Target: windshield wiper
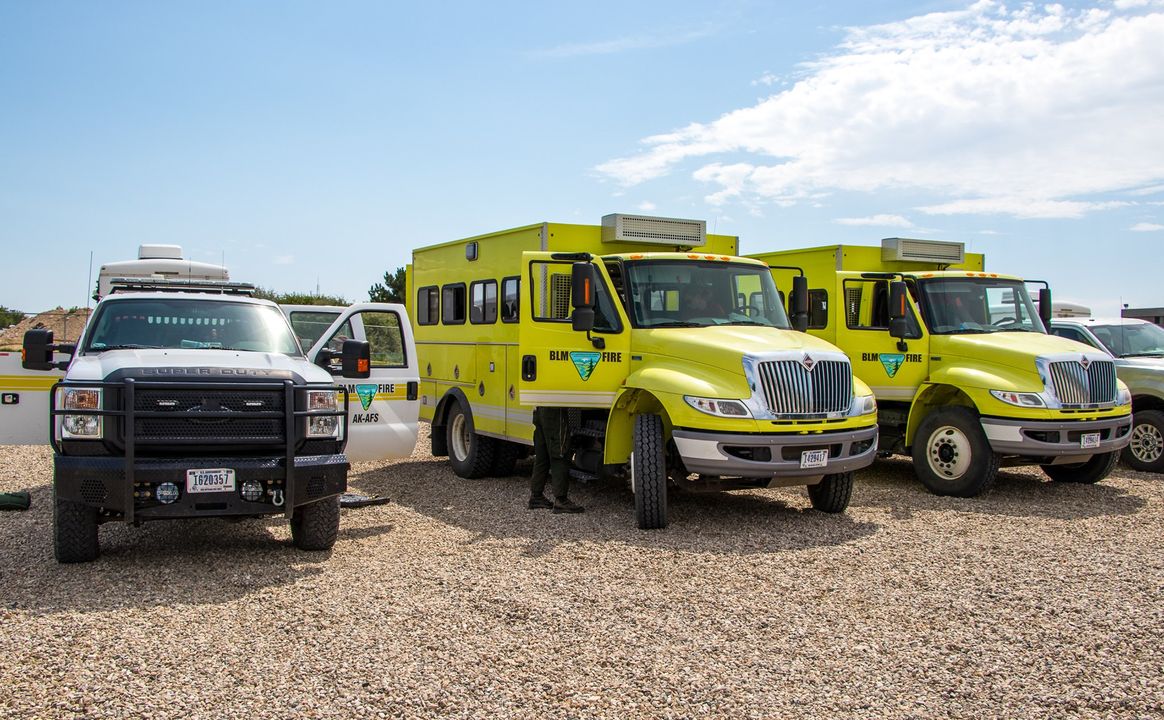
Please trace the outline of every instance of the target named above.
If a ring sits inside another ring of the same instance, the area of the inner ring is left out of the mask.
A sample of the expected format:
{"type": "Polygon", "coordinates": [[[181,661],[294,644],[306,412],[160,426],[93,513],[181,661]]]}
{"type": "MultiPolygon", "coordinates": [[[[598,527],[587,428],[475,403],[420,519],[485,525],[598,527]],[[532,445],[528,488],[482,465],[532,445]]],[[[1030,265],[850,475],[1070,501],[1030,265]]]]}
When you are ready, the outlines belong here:
{"type": "Polygon", "coordinates": [[[1144,351],[1120,354],[1118,357],[1122,358],[1137,357],[1151,357],[1164,356],[1164,350],[1157,350],[1155,351],[1144,351]]]}
{"type": "Polygon", "coordinates": [[[704,323],[699,323],[687,321],[669,321],[667,322],[653,324],[645,326],[647,328],[682,327],[705,327],[704,323]]]}
{"type": "Polygon", "coordinates": [[[102,351],[128,349],[158,349],[160,346],[127,343],[125,344],[103,345],[92,345],[87,349],[90,351],[102,351]]]}
{"type": "Polygon", "coordinates": [[[773,327],[777,327],[768,323],[760,322],[752,320],[738,320],[736,321],[729,321],[721,324],[726,325],[739,325],[752,326],[773,327]]]}

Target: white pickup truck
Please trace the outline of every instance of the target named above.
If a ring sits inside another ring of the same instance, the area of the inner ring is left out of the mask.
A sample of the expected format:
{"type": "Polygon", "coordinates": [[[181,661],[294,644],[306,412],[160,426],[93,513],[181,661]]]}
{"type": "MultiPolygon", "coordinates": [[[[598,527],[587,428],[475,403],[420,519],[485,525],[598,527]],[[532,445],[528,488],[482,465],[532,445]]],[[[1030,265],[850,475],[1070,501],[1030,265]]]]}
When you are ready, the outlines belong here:
{"type": "Polygon", "coordinates": [[[49,330],[26,334],[22,372],[1,369],[0,444],[50,441],[54,449],[54,549],[59,562],[89,561],[98,555],[98,524],[173,518],[283,514],[290,520],[294,545],[312,551],[332,547],[340,527],[338,497],[345,491],[350,462],[409,455],[415,446],[418,414],[416,357],[410,325],[403,305],[374,303],[318,310],[310,337],[289,323],[302,308],[283,307],[249,296],[248,287],[238,283],[146,280],[124,283],[99,302],[76,347],[55,345],[49,330]],[[62,371],[55,385],[30,373],[62,371]],[[298,337],[312,340],[306,353],[298,337]]]}

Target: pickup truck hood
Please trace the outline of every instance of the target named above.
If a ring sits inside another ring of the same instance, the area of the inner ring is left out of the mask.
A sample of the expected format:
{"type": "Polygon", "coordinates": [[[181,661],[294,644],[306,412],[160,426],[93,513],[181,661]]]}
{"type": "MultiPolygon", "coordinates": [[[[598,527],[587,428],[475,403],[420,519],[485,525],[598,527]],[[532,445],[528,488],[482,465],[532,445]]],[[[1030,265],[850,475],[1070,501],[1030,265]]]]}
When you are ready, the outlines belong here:
{"type": "Polygon", "coordinates": [[[180,380],[205,379],[227,380],[240,378],[259,379],[301,378],[307,382],[334,382],[330,373],[300,357],[271,353],[205,349],[127,349],[75,356],[65,377],[71,381],[99,381],[114,376],[130,376],[153,380],[167,379],[180,380]]]}
{"type": "Polygon", "coordinates": [[[988,334],[933,336],[931,344],[931,354],[943,356],[947,362],[955,358],[966,358],[972,365],[988,362],[1028,372],[1035,372],[1035,357],[1074,355],[1081,357],[1085,355],[1094,360],[1111,360],[1110,356],[1088,345],[1057,336],[1030,332],[1001,332],[988,334]]]}
{"type": "Polygon", "coordinates": [[[729,372],[743,374],[742,358],[747,355],[758,355],[791,351],[801,353],[842,356],[841,351],[831,343],[804,333],[774,328],[751,326],[711,326],[700,328],[670,328],[637,330],[632,343],[632,353],[637,354],[650,354],[680,358],[687,362],[696,362],[724,369],[729,372]]]}
{"type": "Polygon", "coordinates": [[[1164,398],[1164,357],[1130,357],[1116,359],[1117,377],[1127,384],[1133,395],[1149,395],[1160,398],[1164,398]]]}

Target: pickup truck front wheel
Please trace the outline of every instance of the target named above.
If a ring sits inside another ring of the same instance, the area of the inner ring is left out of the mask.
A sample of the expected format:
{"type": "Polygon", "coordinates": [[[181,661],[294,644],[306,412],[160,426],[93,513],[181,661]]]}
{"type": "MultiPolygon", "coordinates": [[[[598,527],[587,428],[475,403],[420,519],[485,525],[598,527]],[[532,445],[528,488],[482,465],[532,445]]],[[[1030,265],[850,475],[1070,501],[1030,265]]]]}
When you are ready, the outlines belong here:
{"type": "Polygon", "coordinates": [[[471,411],[463,406],[460,401],[455,401],[449,412],[446,424],[448,456],[455,473],[462,478],[475,479],[488,476],[494,468],[495,440],[492,438],[476,434],[471,411]]]}
{"type": "Polygon", "coordinates": [[[335,496],[297,508],[294,512],[290,524],[293,543],[300,550],[315,551],[331,550],[338,536],[340,521],[340,512],[339,497],[335,496]]]}
{"type": "Polygon", "coordinates": [[[54,511],[54,555],[59,563],[77,563],[95,560],[99,555],[98,532],[98,517],[96,508],[65,500],[56,499],[54,511]]]}
{"type": "Polygon", "coordinates": [[[661,529],[667,526],[667,481],[662,420],[660,416],[652,414],[635,415],[633,434],[633,450],[630,460],[632,489],[634,494],[636,523],[640,529],[661,529]]]}
{"type": "Polygon", "coordinates": [[[1157,410],[1142,410],[1134,413],[1130,445],[1123,451],[1122,460],[1130,467],[1136,470],[1148,472],[1164,472],[1164,412],[1157,410]]]}
{"type": "Polygon", "coordinates": [[[988,491],[993,484],[999,467],[999,459],[990,446],[976,412],[966,407],[954,406],[940,408],[932,412],[921,422],[912,446],[912,455],[915,472],[921,482],[934,494],[967,498],[980,495],[988,491]]]}
{"type": "Polygon", "coordinates": [[[1045,465],[1041,466],[1045,474],[1052,480],[1058,482],[1089,484],[1094,484],[1105,478],[1112,472],[1119,458],[1119,452],[1110,452],[1095,455],[1085,462],[1071,465],[1045,465]]]}

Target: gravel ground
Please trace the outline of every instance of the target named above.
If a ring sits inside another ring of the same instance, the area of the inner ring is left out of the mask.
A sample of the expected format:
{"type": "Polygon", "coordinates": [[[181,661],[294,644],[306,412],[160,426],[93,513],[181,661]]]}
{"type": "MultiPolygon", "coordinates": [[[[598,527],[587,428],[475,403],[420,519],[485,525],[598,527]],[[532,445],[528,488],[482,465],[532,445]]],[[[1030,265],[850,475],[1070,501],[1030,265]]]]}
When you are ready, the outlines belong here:
{"type": "Polygon", "coordinates": [[[32,510],[0,514],[0,717],[195,718],[318,717],[770,718],[775,717],[1158,717],[1164,714],[1164,480],[1123,469],[1096,486],[1054,485],[1032,470],[1005,470],[991,495],[970,501],[930,496],[914,479],[907,460],[890,459],[861,474],[847,515],[813,513],[801,488],[673,498],[669,530],[636,531],[630,492],[615,486],[589,484],[571,494],[589,510],[578,517],[525,510],[527,462],[515,478],[466,481],[423,451],[397,463],[356,465],[350,485],[391,498],[391,504],[343,511],[340,539],[330,554],[298,552],[283,521],[189,521],[101,528],[102,558],[88,565],[57,566],[51,552],[51,455],[47,448],[0,447],[0,490],[32,489],[32,510]]]}

